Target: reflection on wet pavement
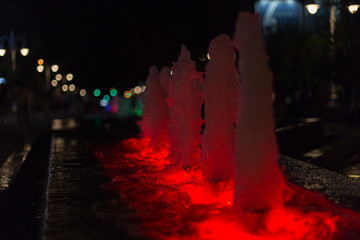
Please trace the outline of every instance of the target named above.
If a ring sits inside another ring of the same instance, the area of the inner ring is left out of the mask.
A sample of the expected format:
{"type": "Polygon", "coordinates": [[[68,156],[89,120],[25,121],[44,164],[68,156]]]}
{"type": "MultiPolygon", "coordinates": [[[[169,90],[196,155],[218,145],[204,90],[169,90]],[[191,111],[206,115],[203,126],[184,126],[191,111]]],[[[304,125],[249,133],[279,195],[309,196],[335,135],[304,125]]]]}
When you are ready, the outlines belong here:
{"type": "Polygon", "coordinates": [[[6,160],[3,164],[0,169],[0,191],[2,191],[9,187],[9,186],[11,182],[15,176],[21,165],[25,160],[27,156],[27,155],[31,148],[31,144],[25,144],[22,149],[18,149],[13,152],[6,160]]]}
{"type": "Polygon", "coordinates": [[[51,129],[55,131],[64,130],[68,130],[77,128],[78,125],[75,119],[73,118],[69,118],[65,119],[54,119],[52,122],[52,124],[51,129]]]}
{"type": "Polygon", "coordinates": [[[118,212],[132,212],[132,210],[122,206],[122,201],[116,198],[118,196],[103,188],[110,180],[101,165],[89,150],[80,136],[75,133],[69,132],[60,132],[55,134],[53,142],[47,197],[48,206],[46,211],[43,238],[48,240],[59,239],[90,239],[110,239],[117,235],[121,239],[124,234],[121,226],[115,226],[117,221],[113,221],[118,212]]]}

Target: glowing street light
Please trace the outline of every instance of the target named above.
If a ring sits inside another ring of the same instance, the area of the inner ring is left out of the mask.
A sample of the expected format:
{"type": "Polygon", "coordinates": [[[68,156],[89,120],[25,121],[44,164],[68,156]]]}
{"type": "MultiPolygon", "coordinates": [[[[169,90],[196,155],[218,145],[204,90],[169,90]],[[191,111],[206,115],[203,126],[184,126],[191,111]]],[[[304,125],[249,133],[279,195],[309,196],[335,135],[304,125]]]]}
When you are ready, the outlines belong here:
{"type": "Polygon", "coordinates": [[[359,8],[360,6],[360,2],[359,0],[355,1],[356,0],[352,1],[351,1],[349,5],[347,7],[348,11],[352,14],[355,14],[359,8]]]}
{"type": "Polygon", "coordinates": [[[29,52],[29,48],[26,47],[26,43],[25,38],[21,35],[19,35],[15,36],[14,32],[12,29],[9,35],[4,35],[0,36],[0,56],[4,56],[6,54],[6,50],[4,46],[5,41],[7,41],[9,45],[10,55],[11,53],[12,70],[15,71],[16,67],[16,54],[17,50],[16,43],[20,41],[21,41],[21,45],[20,52],[22,56],[27,56],[29,52]]]}
{"type": "Polygon", "coordinates": [[[320,5],[313,0],[312,1],[308,1],[308,2],[305,6],[309,13],[313,15],[314,14],[315,14],[320,7],[320,5]]]}
{"type": "Polygon", "coordinates": [[[29,52],[29,48],[21,48],[20,51],[21,55],[26,56],[27,56],[29,52]]]}

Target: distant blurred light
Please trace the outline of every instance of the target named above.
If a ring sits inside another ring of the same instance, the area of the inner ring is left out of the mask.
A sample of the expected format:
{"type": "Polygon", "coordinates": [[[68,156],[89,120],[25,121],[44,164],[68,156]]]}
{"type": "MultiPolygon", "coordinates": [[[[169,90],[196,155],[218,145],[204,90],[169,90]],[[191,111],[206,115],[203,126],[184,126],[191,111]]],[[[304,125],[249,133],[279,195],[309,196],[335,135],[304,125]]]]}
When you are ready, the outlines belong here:
{"type": "Polygon", "coordinates": [[[6,49],[1,48],[0,51],[0,56],[4,56],[6,52],[6,49]]]}
{"type": "Polygon", "coordinates": [[[170,75],[172,76],[173,75],[173,71],[171,69],[170,71],[170,75]]]}
{"type": "Polygon", "coordinates": [[[141,93],[145,92],[146,88],[146,86],[142,86],[141,89],[141,93]]]}
{"type": "Polygon", "coordinates": [[[56,80],[59,81],[62,79],[62,75],[60,74],[56,74],[55,77],[56,80]]]}
{"type": "Polygon", "coordinates": [[[65,84],[62,86],[62,89],[65,93],[67,91],[69,87],[67,86],[69,85],[65,84]]]}
{"type": "Polygon", "coordinates": [[[199,60],[201,61],[205,61],[206,60],[206,56],[202,54],[202,55],[199,56],[199,60]]]}
{"type": "Polygon", "coordinates": [[[22,48],[21,47],[20,52],[23,56],[27,56],[29,52],[29,48],[22,48]]]}
{"type": "Polygon", "coordinates": [[[59,66],[57,65],[52,65],[51,68],[52,73],[53,72],[57,72],[59,70],[59,66]]]}
{"type": "Polygon", "coordinates": [[[81,89],[80,92],[80,96],[83,97],[86,95],[86,90],[85,89],[81,89]]]}
{"type": "Polygon", "coordinates": [[[320,7],[320,5],[314,2],[311,3],[304,6],[306,7],[306,8],[310,14],[315,14],[320,7]]]}
{"type": "Polygon", "coordinates": [[[208,52],[206,56],[209,61],[210,59],[210,54],[208,52]]]}
{"type": "Polygon", "coordinates": [[[72,91],[74,91],[76,87],[75,86],[74,84],[70,84],[69,86],[69,90],[72,91]]]}
{"type": "Polygon", "coordinates": [[[360,6],[360,4],[350,4],[352,5],[347,6],[349,12],[352,14],[356,13],[360,6]]]}
{"type": "Polygon", "coordinates": [[[360,178],[360,175],[355,174],[351,174],[347,176],[350,176],[348,177],[355,178],[360,178]]]}
{"type": "Polygon", "coordinates": [[[134,95],[135,94],[134,89],[135,88],[131,88],[130,91],[131,95],[134,95]]]}
{"type": "Polygon", "coordinates": [[[100,102],[100,106],[105,107],[108,105],[108,101],[104,100],[106,99],[101,99],[100,102]]]}
{"type": "Polygon", "coordinates": [[[132,95],[130,91],[125,91],[124,93],[124,97],[127,98],[131,98],[132,95]]]}
{"type": "Polygon", "coordinates": [[[134,89],[134,93],[136,94],[140,94],[141,92],[141,87],[140,86],[136,86],[134,89]]]}
{"type": "Polygon", "coordinates": [[[55,79],[51,81],[51,85],[54,87],[56,87],[58,85],[58,81],[55,79]]]}
{"type": "Polygon", "coordinates": [[[101,92],[99,89],[95,89],[94,92],[94,96],[96,97],[100,96],[101,92]]]}
{"type": "Polygon", "coordinates": [[[6,84],[6,79],[4,78],[0,78],[0,84],[6,84]]]}
{"type": "Polygon", "coordinates": [[[113,97],[115,97],[117,94],[117,90],[114,88],[113,87],[110,91],[110,95],[113,97]]]}
{"type": "Polygon", "coordinates": [[[37,65],[37,71],[39,72],[43,72],[44,70],[44,66],[43,65],[39,65],[38,67],[37,65]]]}
{"type": "Polygon", "coordinates": [[[73,74],[70,73],[66,75],[66,79],[69,81],[73,80],[73,74]]]}
{"type": "Polygon", "coordinates": [[[43,65],[44,61],[43,59],[38,59],[37,63],[38,61],[38,65],[43,65]]]}
{"type": "Polygon", "coordinates": [[[109,101],[110,100],[110,96],[108,95],[104,95],[103,98],[104,100],[109,101]]]}

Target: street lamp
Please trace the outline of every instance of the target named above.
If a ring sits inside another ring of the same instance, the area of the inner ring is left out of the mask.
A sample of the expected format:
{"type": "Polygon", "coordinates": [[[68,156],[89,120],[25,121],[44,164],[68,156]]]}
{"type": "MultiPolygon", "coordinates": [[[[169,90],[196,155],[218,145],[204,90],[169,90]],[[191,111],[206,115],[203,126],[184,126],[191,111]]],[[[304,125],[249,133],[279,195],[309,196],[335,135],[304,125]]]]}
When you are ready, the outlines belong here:
{"type": "Polygon", "coordinates": [[[349,5],[347,7],[348,11],[352,14],[356,13],[360,6],[360,1],[358,0],[354,1],[356,0],[352,1],[351,1],[349,5]]]}
{"type": "Polygon", "coordinates": [[[29,48],[26,47],[26,43],[25,38],[21,35],[19,35],[15,36],[14,32],[12,29],[9,35],[4,35],[0,36],[0,56],[4,56],[6,52],[6,48],[4,46],[5,41],[7,41],[9,45],[11,55],[12,69],[14,72],[16,68],[16,42],[21,41],[21,46],[20,51],[21,55],[26,56],[27,56],[29,52],[29,48]]]}
{"type": "Polygon", "coordinates": [[[315,14],[320,7],[320,5],[313,0],[311,0],[307,2],[305,6],[309,13],[311,14],[315,14]]]}

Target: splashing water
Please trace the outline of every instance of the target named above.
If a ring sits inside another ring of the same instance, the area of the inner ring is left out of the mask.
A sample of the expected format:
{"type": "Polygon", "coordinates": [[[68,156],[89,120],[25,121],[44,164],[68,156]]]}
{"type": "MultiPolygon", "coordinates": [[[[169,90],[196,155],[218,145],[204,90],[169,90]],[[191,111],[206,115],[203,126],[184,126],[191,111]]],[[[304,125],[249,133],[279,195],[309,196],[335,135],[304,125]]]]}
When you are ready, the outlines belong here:
{"type": "MultiPolygon", "coordinates": [[[[155,66],[151,66],[149,71],[149,75],[146,82],[147,88],[144,98],[144,113],[142,123],[142,130],[145,137],[150,139],[152,147],[154,151],[158,151],[163,148],[167,148],[169,143],[168,142],[168,137],[167,128],[169,120],[169,116],[168,107],[166,101],[166,92],[162,88],[160,81],[159,72],[155,66]]],[[[164,77],[162,75],[162,81],[165,83],[164,77]]]]}
{"type": "Polygon", "coordinates": [[[233,173],[234,169],[233,165],[234,157],[235,135],[236,109],[236,100],[238,96],[238,87],[239,83],[238,74],[235,63],[235,52],[230,38],[226,35],[220,35],[211,41],[209,49],[210,60],[207,66],[204,90],[205,128],[201,140],[201,159],[202,163],[201,167],[203,174],[204,181],[208,183],[215,183],[220,181],[233,179],[233,173]]]}
{"type": "Polygon", "coordinates": [[[183,45],[177,61],[172,68],[172,75],[169,81],[169,69],[163,68],[161,75],[155,67],[150,67],[143,124],[144,138],[126,140],[109,147],[96,146],[96,155],[108,171],[113,181],[111,187],[119,194],[127,199],[135,210],[140,213],[149,237],[159,239],[354,239],[360,235],[360,216],[350,210],[335,206],[317,193],[311,192],[285,181],[278,165],[278,151],[274,129],[272,101],[272,74],[267,64],[267,57],[264,50],[259,17],[253,14],[240,12],[237,23],[233,43],[239,54],[238,68],[241,78],[240,82],[236,71],[233,45],[227,35],[221,35],[212,41],[209,49],[211,60],[207,68],[205,90],[202,74],[195,70],[195,63],[190,58],[190,53],[183,45]],[[201,137],[202,118],[199,113],[205,97],[205,131],[201,137]],[[218,91],[225,91],[226,97],[219,95],[218,91]],[[169,146],[162,141],[165,137],[169,142],[169,146]],[[200,165],[200,153],[202,162],[201,168],[195,167],[200,165]]]}
{"type": "Polygon", "coordinates": [[[236,26],[234,41],[235,46],[239,52],[239,71],[241,75],[240,94],[239,100],[235,160],[235,186],[234,207],[239,216],[240,220],[251,229],[265,227],[261,225],[262,218],[266,218],[268,212],[283,205],[282,193],[283,179],[278,163],[279,154],[274,129],[275,129],[274,116],[272,104],[272,73],[267,63],[267,57],[264,49],[259,16],[250,13],[240,12],[236,26]],[[251,226],[252,223],[247,222],[248,215],[258,215],[259,219],[255,224],[257,226],[251,226]]]}
{"type": "MultiPolygon", "coordinates": [[[[360,234],[360,215],[350,210],[336,206],[319,194],[305,189],[285,181],[282,196],[286,207],[272,211],[266,219],[266,228],[254,234],[249,233],[239,222],[233,211],[233,197],[234,187],[229,184],[221,195],[209,198],[208,190],[202,183],[202,175],[201,170],[186,171],[180,170],[169,175],[160,176],[156,174],[163,169],[169,162],[166,149],[155,154],[150,146],[149,139],[141,138],[132,138],[119,142],[105,143],[92,146],[96,156],[103,165],[113,180],[108,187],[129,201],[132,208],[142,216],[144,232],[148,239],[233,239],[256,240],[275,239],[298,240],[302,239],[313,240],[357,239],[360,234]]],[[[248,221],[259,221],[259,216],[249,214],[248,221]]]]}
{"type": "Polygon", "coordinates": [[[170,141],[170,154],[175,158],[175,164],[181,167],[184,166],[200,166],[200,151],[201,127],[202,123],[201,112],[202,99],[201,92],[201,87],[203,83],[203,78],[201,74],[195,70],[195,62],[190,59],[190,53],[183,44],[177,61],[172,68],[172,75],[169,86],[169,101],[170,123],[170,133],[169,137],[170,141]]]}

